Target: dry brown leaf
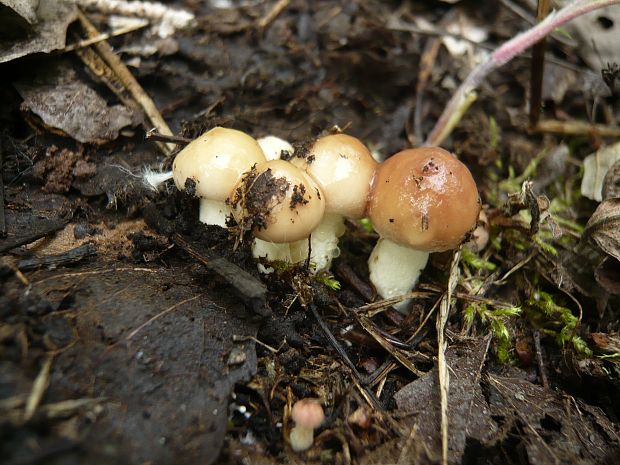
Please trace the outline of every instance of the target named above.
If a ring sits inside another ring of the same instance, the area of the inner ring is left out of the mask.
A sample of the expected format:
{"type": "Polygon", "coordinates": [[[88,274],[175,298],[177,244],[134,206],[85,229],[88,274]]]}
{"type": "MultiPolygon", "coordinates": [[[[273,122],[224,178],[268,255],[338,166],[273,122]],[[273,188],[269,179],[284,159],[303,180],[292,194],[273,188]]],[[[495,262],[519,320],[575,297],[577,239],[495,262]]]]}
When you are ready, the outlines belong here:
{"type": "Polygon", "coordinates": [[[602,189],[602,198],[605,199],[620,198],[620,161],[616,161],[610,168],[604,178],[602,189]]]}
{"type": "Polygon", "coordinates": [[[588,222],[584,235],[595,243],[607,254],[620,260],[620,199],[614,198],[606,200],[601,203],[593,214],[588,222]]]}
{"type": "Polygon", "coordinates": [[[32,24],[32,29],[29,34],[17,40],[11,38],[0,41],[0,63],[8,62],[34,53],[45,53],[65,47],[66,32],[68,27],[76,18],[77,8],[74,2],[67,0],[39,0],[36,12],[37,22],[32,24]]]}
{"type": "Polygon", "coordinates": [[[602,194],[604,179],[607,173],[613,164],[620,159],[620,142],[612,145],[602,148],[596,152],[587,156],[584,160],[584,173],[581,186],[581,191],[582,195],[589,198],[600,202],[603,199],[602,194]]]}

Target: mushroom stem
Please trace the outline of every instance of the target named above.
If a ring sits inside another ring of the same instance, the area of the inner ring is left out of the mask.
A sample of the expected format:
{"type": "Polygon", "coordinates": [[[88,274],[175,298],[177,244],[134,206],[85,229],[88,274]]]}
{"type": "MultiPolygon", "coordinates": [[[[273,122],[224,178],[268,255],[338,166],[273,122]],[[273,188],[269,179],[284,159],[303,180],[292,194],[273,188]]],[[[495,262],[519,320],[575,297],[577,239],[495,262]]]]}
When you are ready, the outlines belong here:
{"type": "MultiPolygon", "coordinates": [[[[339,256],[338,239],[345,233],[344,218],[341,214],[327,213],[324,216],[320,224],[311,232],[311,243],[310,260],[312,268],[312,272],[316,273],[330,268],[332,260],[339,256]]],[[[307,239],[291,243],[291,259],[293,263],[297,263],[305,261],[308,257],[308,244],[307,239]]]]}
{"type": "MultiPolygon", "coordinates": [[[[427,262],[429,253],[400,245],[385,238],[380,238],[372,252],[368,261],[370,280],[382,298],[390,298],[399,296],[407,293],[417,284],[419,277],[427,262]]],[[[408,299],[393,306],[399,311],[406,313],[409,301],[408,299]]]]}
{"type": "MultiPolygon", "coordinates": [[[[255,237],[252,244],[252,254],[255,259],[261,258],[269,262],[280,261],[286,263],[292,263],[289,243],[275,243],[263,240],[255,237]]],[[[266,266],[259,262],[257,265],[259,272],[267,274],[271,273],[275,270],[272,267],[266,266]]]]}
{"type": "Polygon", "coordinates": [[[312,446],[314,439],[314,433],[313,428],[309,428],[296,425],[291,429],[289,438],[292,449],[296,452],[304,451],[308,449],[312,446]]]}
{"type": "Polygon", "coordinates": [[[231,208],[223,201],[200,198],[200,205],[199,220],[203,223],[210,225],[217,225],[223,227],[227,227],[226,222],[226,218],[232,214],[231,208]]]}

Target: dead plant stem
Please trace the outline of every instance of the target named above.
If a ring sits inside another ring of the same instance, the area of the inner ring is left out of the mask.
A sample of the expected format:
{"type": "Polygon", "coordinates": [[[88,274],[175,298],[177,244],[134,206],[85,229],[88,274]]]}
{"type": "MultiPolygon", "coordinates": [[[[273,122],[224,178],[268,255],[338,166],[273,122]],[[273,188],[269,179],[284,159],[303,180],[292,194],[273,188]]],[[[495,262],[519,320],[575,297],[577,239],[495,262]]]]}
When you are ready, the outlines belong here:
{"type": "Polygon", "coordinates": [[[458,282],[459,272],[459,265],[461,254],[460,247],[454,254],[450,271],[450,275],[446,292],[441,302],[436,322],[438,349],[438,372],[440,395],[441,425],[442,465],[448,465],[449,461],[448,452],[449,437],[448,424],[449,424],[448,415],[449,377],[449,371],[446,359],[447,342],[445,339],[445,329],[448,319],[451,306],[451,298],[458,282]]]}
{"type": "Polygon", "coordinates": [[[454,93],[426,140],[425,145],[440,145],[449,135],[475,97],[475,91],[490,72],[503,65],[559,27],[575,18],[594,10],[619,3],[620,0],[576,0],[561,9],[552,13],[534,27],[519,34],[496,49],[490,56],[475,67],[454,93]]]}

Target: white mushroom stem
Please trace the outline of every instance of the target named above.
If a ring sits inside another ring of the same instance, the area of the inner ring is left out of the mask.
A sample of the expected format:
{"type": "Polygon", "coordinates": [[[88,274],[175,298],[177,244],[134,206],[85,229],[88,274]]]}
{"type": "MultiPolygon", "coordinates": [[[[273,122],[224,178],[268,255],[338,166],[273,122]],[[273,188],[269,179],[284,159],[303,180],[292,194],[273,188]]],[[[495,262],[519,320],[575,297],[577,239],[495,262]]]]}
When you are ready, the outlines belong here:
{"type": "MultiPolygon", "coordinates": [[[[341,215],[333,214],[326,214],[320,224],[311,233],[311,252],[310,256],[311,272],[316,273],[330,269],[332,260],[340,255],[340,250],[338,246],[338,239],[345,233],[344,219],[341,215]]],[[[252,246],[252,251],[254,258],[262,258],[268,261],[280,261],[290,264],[297,264],[305,262],[308,257],[308,238],[289,243],[274,243],[261,240],[256,237],[252,246]]],[[[270,274],[274,269],[258,264],[259,271],[270,274]]]]}
{"type": "Polygon", "coordinates": [[[217,225],[223,227],[227,227],[226,222],[226,218],[232,214],[231,209],[224,201],[213,200],[202,198],[200,200],[200,205],[199,218],[200,222],[210,225],[217,225]]]}
{"type": "MultiPolygon", "coordinates": [[[[268,262],[280,261],[286,263],[292,263],[289,243],[275,243],[262,240],[258,238],[254,238],[252,245],[252,254],[255,259],[262,259],[268,262]]],[[[259,272],[267,274],[272,273],[274,269],[259,262],[257,265],[259,272]]]]}
{"type": "Polygon", "coordinates": [[[314,432],[312,428],[308,428],[297,425],[291,429],[289,438],[292,449],[296,452],[304,451],[308,449],[312,446],[314,439],[314,432]]]}
{"type": "MultiPolygon", "coordinates": [[[[420,275],[428,260],[429,253],[402,246],[384,238],[380,238],[370,256],[368,262],[371,282],[381,297],[386,299],[403,295],[409,292],[417,283],[420,275]]],[[[406,312],[409,300],[393,305],[397,310],[406,312]]]]}
{"type": "MultiPolygon", "coordinates": [[[[324,215],[320,224],[311,232],[311,243],[310,260],[312,272],[317,273],[321,271],[328,270],[331,266],[332,260],[340,255],[340,250],[338,246],[339,237],[343,235],[346,229],[344,223],[344,217],[338,214],[328,213],[324,215]]],[[[308,256],[308,246],[307,239],[291,243],[291,256],[293,263],[297,263],[305,261],[308,256]]]]}
{"type": "Polygon", "coordinates": [[[289,142],[285,140],[272,135],[269,135],[256,140],[263,151],[267,160],[271,160],[280,159],[282,152],[286,152],[290,155],[292,155],[294,151],[293,147],[289,142]]]}

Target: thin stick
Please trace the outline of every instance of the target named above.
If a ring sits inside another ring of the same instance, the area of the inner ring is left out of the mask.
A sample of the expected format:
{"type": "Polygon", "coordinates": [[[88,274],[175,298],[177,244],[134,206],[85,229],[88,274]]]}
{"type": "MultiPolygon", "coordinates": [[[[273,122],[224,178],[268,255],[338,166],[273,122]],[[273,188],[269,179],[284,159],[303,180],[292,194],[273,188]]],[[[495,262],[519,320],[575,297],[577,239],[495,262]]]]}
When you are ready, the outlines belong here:
{"type": "Polygon", "coordinates": [[[39,285],[47,281],[65,278],[81,277],[82,276],[104,274],[115,272],[138,272],[157,273],[157,270],[153,269],[137,267],[120,267],[116,268],[112,268],[99,270],[94,270],[82,272],[73,272],[60,274],[51,276],[32,283],[34,285],[39,285]]]}
{"type": "Polygon", "coordinates": [[[463,108],[471,104],[472,94],[491,71],[505,64],[557,28],[577,17],[594,10],[615,4],[620,3],[620,0],[576,0],[556,12],[549,15],[542,21],[532,28],[516,36],[499,47],[485,60],[475,67],[454,93],[426,140],[425,145],[438,145],[442,143],[456,125],[464,112],[463,108]]]}
{"type": "Polygon", "coordinates": [[[177,303],[157,314],[152,317],[144,323],[139,326],[129,334],[126,338],[127,341],[131,340],[133,337],[145,327],[152,323],[154,321],[166,315],[174,310],[179,307],[200,297],[201,293],[190,298],[188,298],[182,301],[177,303]]]}
{"type": "Polygon", "coordinates": [[[545,369],[540,338],[540,333],[537,329],[533,332],[533,336],[535,348],[537,362],[539,374],[542,386],[546,389],[550,388],[549,387],[545,369]]]}
{"type": "MultiPolygon", "coordinates": [[[[543,38],[533,46],[532,53],[530,87],[530,124],[533,128],[537,124],[540,114],[542,95],[542,86],[544,71],[544,58],[546,47],[546,38],[543,38]]],[[[550,9],[550,0],[538,0],[537,21],[541,23],[548,14],[550,9]]]]}
{"type": "MultiPolygon", "coordinates": [[[[160,113],[152,99],[146,93],[135,78],[106,41],[102,41],[93,45],[93,46],[106,63],[114,70],[120,80],[125,86],[132,96],[140,105],[151,122],[161,134],[172,135],[172,132],[160,113]]],[[[78,8],[78,18],[82,26],[89,36],[93,38],[101,34],[83,13],[78,8]]],[[[173,144],[166,144],[161,147],[166,147],[165,151],[169,154],[177,147],[173,144]]]]}
{"type": "Polygon", "coordinates": [[[146,132],[145,138],[148,140],[158,141],[180,145],[185,145],[189,144],[192,140],[181,136],[168,135],[157,132],[154,128],[146,132]]]}
{"type": "Polygon", "coordinates": [[[0,238],[4,238],[7,234],[7,230],[5,213],[4,204],[4,194],[3,171],[3,157],[2,142],[0,139],[0,238]]]}
{"type": "Polygon", "coordinates": [[[458,266],[460,261],[461,253],[461,249],[458,249],[454,254],[451,266],[447,290],[441,302],[436,324],[437,331],[438,353],[438,373],[440,394],[441,414],[441,432],[442,454],[442,465],[448,465],[448,445],[449,441],[448,430],[448,408],[449,386],[449,372],[445,354],[447,347],[447,343],[445,339],[445,328],[448,318],[451,305],[451,298],[458,282],[459,272],[458,266]]]}
{"type": "Polygon", "coordinates": [[[276,19],[289,4],[291,0],[278,0],[264,17],[261,18],[258,22],[258,28],[263,30],[272,22],[276,19]]]}
{"type": "Polygon", "coordinates": [[[149,21],[143,20],[141,22],[123,27],[107,33],[101,33],[97,36],[87,39],[82,40],[76,43],[69,45],[62,49],[57,51],[58,54],[65,53],[89,46],[110,39],[110,38],[119,36],[139,30],[149,25],[149,21]]]}
{"type": "Polygon", "coordinates": [[[593,124],[585,121],[571,120],[573,121],[542,120],[541,119],[533,129],[534,131],[544,133],[554,133],[566,135],[588,135],[592,134],[604,137],[620,137],[620,127],[601,124],[593,124]]]}
{"type": "Polygon", "coordinates": [[[53,354],[48,354],[35,381],[34,381],[32,389],[27,401],[24,416],[24,421],[27,421],[31,419],[40,403],[49,384],[49,380],[51,367],[54,356],[53,354]]]}

